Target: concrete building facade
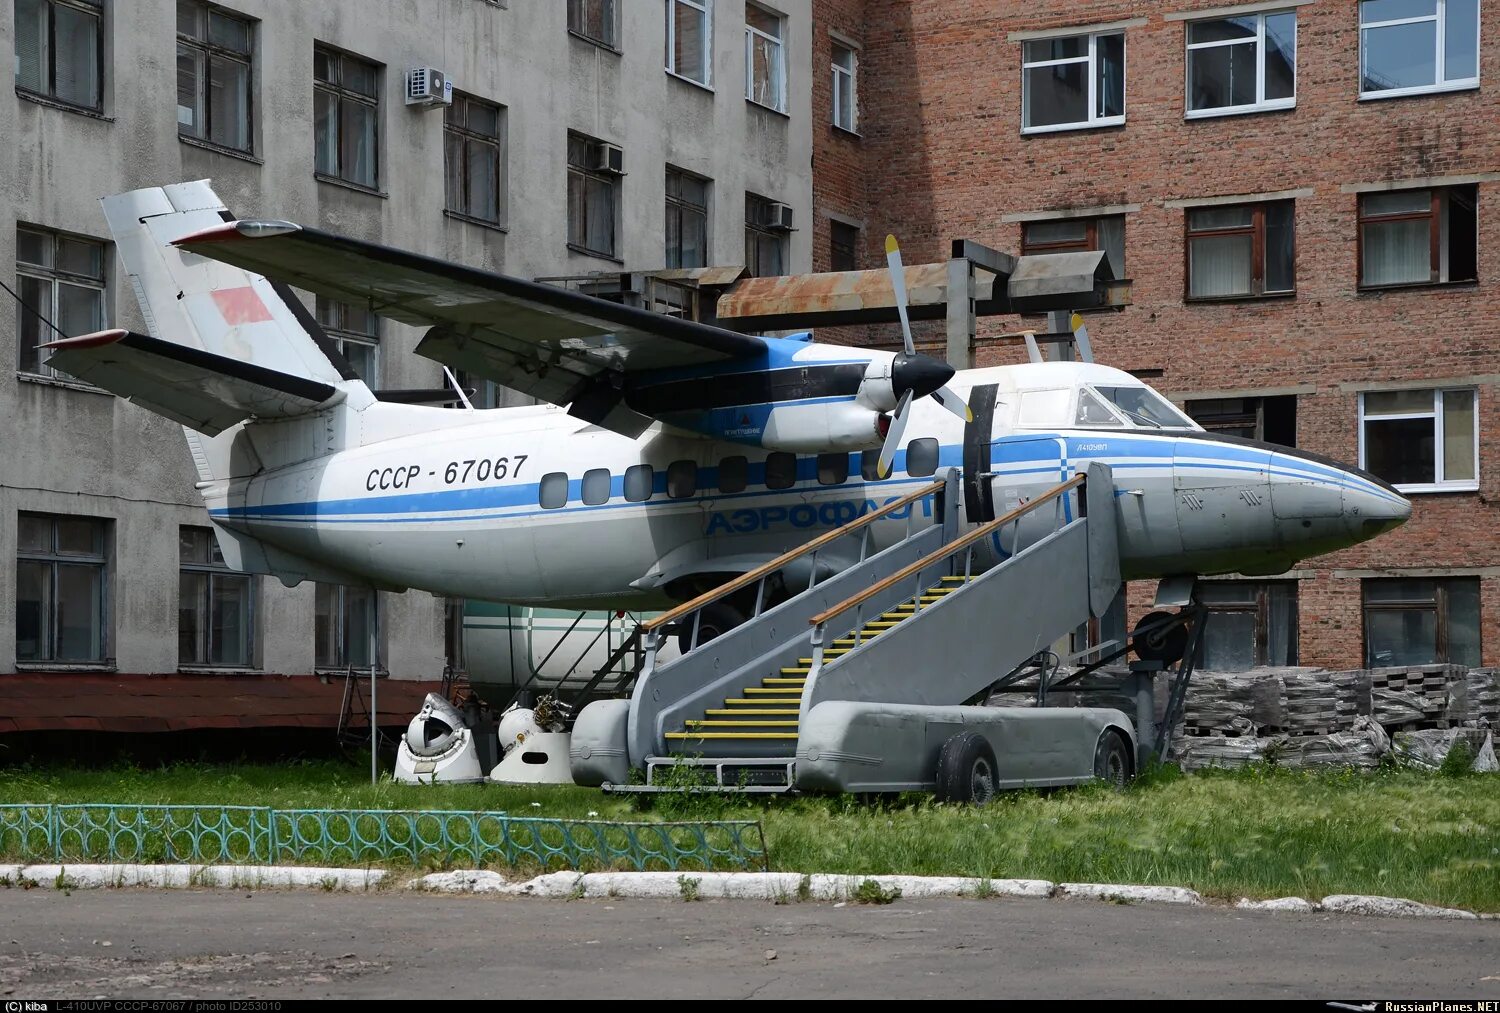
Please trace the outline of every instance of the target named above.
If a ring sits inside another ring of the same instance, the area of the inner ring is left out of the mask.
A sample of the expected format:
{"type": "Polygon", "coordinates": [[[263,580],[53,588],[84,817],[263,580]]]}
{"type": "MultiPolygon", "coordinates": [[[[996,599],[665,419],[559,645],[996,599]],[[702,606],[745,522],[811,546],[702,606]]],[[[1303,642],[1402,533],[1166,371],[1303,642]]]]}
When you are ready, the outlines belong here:
{"type": "MultiPolygon", "coordinates": [[[[1500,399],[1500,320],[1494,312],[1500,252],[1500,7],[1491,0],[1282,0],[1228,5],[1210,0],[1064,2],[817,0],[815,52],[852,33],[860,44],[858,136],[832,130],[831,96],[815,92],[815,216],[820,230],[841,219],[861,220],[860,267],[878,266],[885,233],[901,235],[908,263],[946,258],[948,240],[965,237],[1012,253],[1099,247],[1124,254],[1116,272],[1132,279],[1132,306],[1089,323],[1097,357],[1147,379],[1211,427],[1286,443],[1365,467],[1394,481],[1415,503],[1409,524],[1368,544],[1313,561],[1282,577],[1216,581],[1208,590],[1218,609],[1208,660],[1218,668],[1293,661],[1330,666],[1500,662],[1500,399]]],[[[1016,360],[1016,344],[987,342],[982,333],[974,354],[978,366],[1016,360]]],[[[1011,317],[983,321],[989,335],[1042,323],[1011,317]]],[[[831,263],[832,245],[820,231],[816,264],[831,263]]],[[[1132,588],[1133,613],[1144,610],[1149,588],[1132,588]]]]}
{"type": "MultiPolygon", "coordinates": [[[[215,672],[302,674],[360,659],[363,597],[255,578],[243,583],[215,567],[180,427],[96,389],[49,373],[32,349],[50,333],[31,308],[72,334],[102,325],[147,329],[111,250],[97,197],[138,187],[207,177],[235,214],[286,219],[526,278],[746,262],[746,205],[762,199],[791,205],[796,223],[811,222],[811,10],[807,0],[748,5],[744,0],[576,0],[546,4],[464,0],[413,3],[130,0],[16,0],[0,10],[0,46],[16,54],[16,90],[0,99],[0,275],[33,307],[0,313],[0,554],[0,614],[14,633],[0,638],[0,676],[98,671],[132,674],[215,672]],[[438,69],[457,97],[451,106],[406,104],[409,69],[438,69]]],[[[440,366],[413,354],[417,330],[332,305],[316,307],[322,321],[379,388],[440,388],[440,366]]],[[[444,667],[444,602],[424,593],[381,594],[382,662],[396,678],[436,678],[444,667]]],[[[813,233],[806,228],[774,236],[783,271],[810,269],[813,233]]]]}

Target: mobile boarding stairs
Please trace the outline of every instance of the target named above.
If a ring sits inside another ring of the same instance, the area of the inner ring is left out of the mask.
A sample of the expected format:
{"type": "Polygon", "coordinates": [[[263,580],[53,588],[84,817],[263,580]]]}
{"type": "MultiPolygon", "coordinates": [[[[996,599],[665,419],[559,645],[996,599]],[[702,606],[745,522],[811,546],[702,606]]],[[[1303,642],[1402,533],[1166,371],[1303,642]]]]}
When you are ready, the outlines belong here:
{"type": "MultiPolygon", "coordinates": [[[[1091,619],[1103,617],[1121,590],[1113,483],[1108,465],[1096,464],[994,520],[963,531],[957,470],[647,623],[648,658],[629,700],[596,700],[578,713],[569,752],[575,782],[620,791],[676,790],[686,782],[720,790],[875,792],[932,789],[961,800],[1009,787],[1076,784],[1101,776],[1124,780],[1156,741],[1149,673],[1133,690],[1137,719],[1110,707],[966,707],[1017,676],[1091,619]],[[704,643],[696,643],[702,609],[726,599],[753,604],[751,619],[704,643]],[[807,588],[764,610],[770,578],[794,570],[813,573],[807,588]],[[894,525],[907,518],[906,536],[871,554],[874,524],[894,525]],[[669,630],[683,632],[683,654],[657,665],[658,648],[669,630]],[[692,781],[662,775],[685,766],[700,769],[692,781]]],[[[1122,656],[1131,645],[1118,641],[1093,650],[1095,665],[1122,656]]],[[[1192,669],[1188,650],[1163,728],[1192,669]]],[[[1200,627],[1184,614],[1170,618],[1179,634],[1200,627]]],[[[1037,703],[1044,703],[1048,672],[1043,667],[1037,703]]]]}

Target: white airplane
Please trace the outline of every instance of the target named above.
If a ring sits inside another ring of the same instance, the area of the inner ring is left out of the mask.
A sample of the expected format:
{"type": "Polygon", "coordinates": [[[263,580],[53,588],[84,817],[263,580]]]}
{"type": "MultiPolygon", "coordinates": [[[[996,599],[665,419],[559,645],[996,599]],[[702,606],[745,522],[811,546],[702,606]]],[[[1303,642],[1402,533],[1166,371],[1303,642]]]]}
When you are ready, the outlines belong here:
{"type": "MultiPolygon", "coordinates": [[[[737,333],[280,221],[235,220],[204,181],[129,192],[103,200],[106,217],[152,336],[117,329],[53,342],[49,364],[183,424],[211,521],[229,566],[295,583],[310,579],[574,609],[652,609],[687,599],[926,483],[939,468],[962,468],[968,521],[989,519],[1100,460],[1114,469],[1122,577],[1282,572],[1300,560],[1364,541],[1405,521],[1411,505],[1385,481],[1317,454],[1207,433],[1147,385],[1120,370],[1090,363],[1036,363],[960,371],[913,351],[908,325],[905,354],[737,333]],[[377,401],[288,287],[364,304],[377,314],[428,328],[418,353],[550,402],[533,408],[457,410],[377,401]]],[[[747,610],[731,601],[704,615],[701,638],[735,624],[747,610]]],[[[875,525],[877,546],[899,539],[907,518],[896,515],[875,525]]],[[[905,325],[904,277],[892,242],[891,259],[905,325]]],[[[842,561],[819,555],[819,567],[836,572],[842,561]]],[[[991,545],[990,563],[1014,547],[991,545]]],[[[816,575],[786,573],[789,586],[816,575]]]]}

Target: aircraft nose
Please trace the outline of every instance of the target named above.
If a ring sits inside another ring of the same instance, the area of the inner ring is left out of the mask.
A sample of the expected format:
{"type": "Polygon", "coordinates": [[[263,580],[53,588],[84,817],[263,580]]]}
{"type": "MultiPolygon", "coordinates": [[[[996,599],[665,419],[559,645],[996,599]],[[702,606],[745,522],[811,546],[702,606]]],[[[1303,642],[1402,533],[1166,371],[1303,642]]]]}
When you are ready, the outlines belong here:
{"type": "Polygon", "coordinates": [[[1344,520],[1351,534],[1360,541],[1371,539],[1404,523],[1411,516],[1412,508],[1411,502],[1388,486],[1377,486],[1357,475],[1343,490],[1344,520]]]}

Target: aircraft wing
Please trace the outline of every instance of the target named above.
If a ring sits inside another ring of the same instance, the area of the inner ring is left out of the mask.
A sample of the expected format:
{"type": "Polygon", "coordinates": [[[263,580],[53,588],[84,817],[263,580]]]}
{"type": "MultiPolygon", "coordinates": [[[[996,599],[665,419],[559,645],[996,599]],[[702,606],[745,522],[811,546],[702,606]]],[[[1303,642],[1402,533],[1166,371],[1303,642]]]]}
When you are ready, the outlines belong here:
{"type": "Polygon", "coordinates": [[[186,235],[173,246],[333,298],[367,304],[374,313],[430,329],[417,348],[419,354],[557,404],[572,404],[574,414],[633,436],[650,421],[621,406],[619,393],[626,374],[752,358],[765,352],[765,344],[755,337],[630,307],[552,286],[457,265],[442,260],[283,222],[244,220],[186,235]]]}

